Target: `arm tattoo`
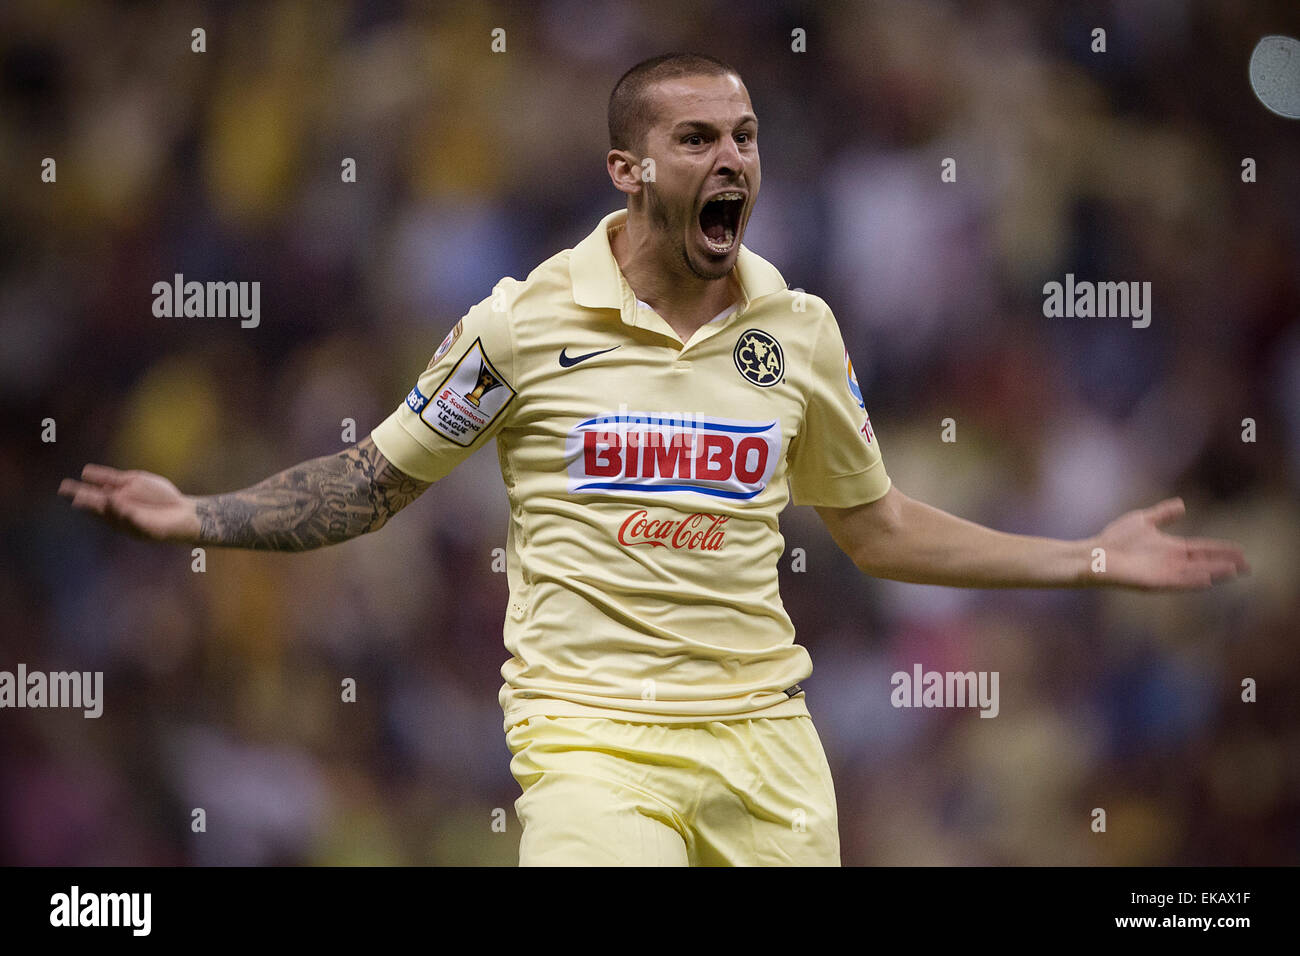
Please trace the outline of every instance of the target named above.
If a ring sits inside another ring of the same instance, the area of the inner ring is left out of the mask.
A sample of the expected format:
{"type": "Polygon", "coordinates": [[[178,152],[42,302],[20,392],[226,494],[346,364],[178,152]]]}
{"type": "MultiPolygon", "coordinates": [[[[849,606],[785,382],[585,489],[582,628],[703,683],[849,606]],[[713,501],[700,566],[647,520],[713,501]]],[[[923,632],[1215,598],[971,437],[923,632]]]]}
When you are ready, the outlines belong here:
{"type": "Polygon", "coordinates": [[[199,543],[264,550],[303,551],[341,542],[382,527],[388,519],[420,495],[431,483],[411,478],[392,465],[367,436],[354,446],[337,454],[300,463],[249,488],[240,491],[197,498],[196,509],[201,525],[199,543]]]}

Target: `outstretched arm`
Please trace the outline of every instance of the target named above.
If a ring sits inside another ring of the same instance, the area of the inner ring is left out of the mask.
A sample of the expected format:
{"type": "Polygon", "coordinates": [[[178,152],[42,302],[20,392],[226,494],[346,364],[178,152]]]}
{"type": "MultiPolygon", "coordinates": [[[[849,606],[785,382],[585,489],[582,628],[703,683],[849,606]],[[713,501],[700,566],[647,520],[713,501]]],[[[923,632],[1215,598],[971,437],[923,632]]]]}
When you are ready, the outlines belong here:
{"type": "Polygon", "coordinates": [[[1185,510],[1182,499],[1168,499],[1150,508],[1129,512],[1112,522],[1093,538],[1075,541],[1002,533],[965,520],[910,498],[893,486],[882,498],[864,505],[844,509],[816,508],[840,548],[868,575],[907,582],[975,588],[997,588],[1117,586],[1149,591],[1202,589],[1249,571],[1241,548],[1233,542],[1211,539],[1187,539],[1164,534],[1158,527],[1181,516],[1185,510]],[[1098,547],[1104,551],[1105,571],[1092,569],[1101,564],[1093,554],[1098,547]]]}
{"type": "Polygon", "coordinates": [[[430,485],[402,473],[385,458],[368,435],[355,445],[338,453],[300,463],[242,491],[206,496],[186,496],[164,477],[144,471],[121,471],[100,465],[86,464],[80,481],[64,479],[58,493],[72,499],[73,506],[94,513],[115,528],[145,539],[267,550],[302,551],[342,542],[382,527],[388,519],[420,495],[430,485]]]}

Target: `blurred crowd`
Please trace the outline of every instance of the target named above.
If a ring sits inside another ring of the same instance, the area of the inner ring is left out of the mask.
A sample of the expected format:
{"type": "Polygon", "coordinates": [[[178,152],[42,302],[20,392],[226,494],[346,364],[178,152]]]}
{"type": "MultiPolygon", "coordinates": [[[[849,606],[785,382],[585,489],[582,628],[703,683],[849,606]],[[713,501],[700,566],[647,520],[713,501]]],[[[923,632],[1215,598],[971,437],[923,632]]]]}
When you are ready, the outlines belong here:
{"type": "Polygon", "coordinates": [[[504,545],[508,507],[493,449],[480,451],[376,535],[298,556],[210,548],[201,574],[187,549],[117,536],[55,494],[87,461],[160,472],[189,494],[234,490],[344,445],[344,419],[363,436],[398,405],[448,329],[505,274],[520,278],[622,204],[604,171],[606,97],[622,71],[670,49],[713,53],[742,72],[760,120],[764,186],[745,243],[837,312],[892,480],[908,495],[1004,531],[1082,538],[1124,511],[1179,494],[1189,513],[1172,531],[1240,540],[1255,573],[1209,592],[1169,596],[1102,591],[965,591],[868,580],[835,547],[811,508],[782,514],[787,549],[806,549],[806,572],[782,560],[782,596],[816,668],[804,688],[835,775],[845,864],[1297,864],[1300,838],[1300,125],[1268,112],[1252,95],[1246,63],[1262,35],[1300,36],[1300,8],[1285,2],[940,3],[646,2],[149,4],[15,0],[0,8],[0,443],[0,668],[104,671],[104,717],[88,721],[77,711],[0,710],[0,864],[514,864],[520,836],[497,697],[507,588],[491,552],[504,545]],[[1000,714],[892,708],[890,674],[919,662],[927,669],[999,671],[1000,714]],[[261,281],[261,321],[154,317],[152,285],[178,274],[199,280],[261,281]],[[1153,283],[1153,321],[1044,317],[1042,286],[1065,277],[1153,283]],[[956,182],[939,181],[943,159],[956,159],[956,182]],[[41,182],[44,158],[56,159],[57,181],[41,182]],[[346,677],[356,679],[356,703],[339,699],[346,677]],[[1244,679],[1257,681],[1258,701],[1241,701],[1244,679]],[[1106,52],[1093,52],[1093,28],[1106,29],[1106,52]]]}

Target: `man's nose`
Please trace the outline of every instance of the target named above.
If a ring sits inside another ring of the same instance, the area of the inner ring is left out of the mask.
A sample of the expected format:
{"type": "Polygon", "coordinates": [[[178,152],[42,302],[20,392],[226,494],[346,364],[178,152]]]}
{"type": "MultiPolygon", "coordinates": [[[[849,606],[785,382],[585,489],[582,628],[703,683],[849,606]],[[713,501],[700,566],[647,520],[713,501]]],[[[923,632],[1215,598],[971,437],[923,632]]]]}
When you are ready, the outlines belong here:
{"type": "Polygon", "coordinates": [[[727,172],[740,173],[744,172],[746,167],[746,160],[732,136],[721,139],[719,149],[715,157],[715,171],[719,173],[727,172]]]}

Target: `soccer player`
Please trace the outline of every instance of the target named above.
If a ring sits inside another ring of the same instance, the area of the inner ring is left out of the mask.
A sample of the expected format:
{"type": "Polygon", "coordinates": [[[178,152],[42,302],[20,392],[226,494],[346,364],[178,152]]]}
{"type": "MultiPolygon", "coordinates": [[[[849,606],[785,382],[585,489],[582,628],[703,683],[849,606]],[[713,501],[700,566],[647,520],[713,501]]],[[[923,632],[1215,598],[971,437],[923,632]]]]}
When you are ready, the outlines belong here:
{"type": "Polygon", "coordinates": [[[1125,514],[1089,540],[1070,541],[996,532],[911,499],[891,484],[836,319],[823,300],[789,290],[779,271],[740,243],[761,187],[757,117],[737,71],[710,57],[676,54],[644,61],[622,76],[610,98],[608,174],[627,202],[577,245],[545,261],[522,281],[506,277],[449,331],[401,405],[356,446],[290,468],[240,492],[186,496],[161,476],[89,464],[59,492],[118,527],[160,541],[293,551],[337,543],[377,529],[494,436],[510,504],[502,704],[512,772],[520,784],[521,864],[839,864],[840,853],[833,782],[800,685],[813,669],[778,595],[779,515],[788,501],[815,506],[837,543],[864,573],[895,580],[974,588],[1116,586],[1148,590],[1199,589],[1247,570],[1241,549],[1231,542],[1173,537],[1159,528],[1184,513],[1179,498],[1125,514]],[[1105,573],[1092,572],[1093,548],[1105,549],[1105,573]]]}

